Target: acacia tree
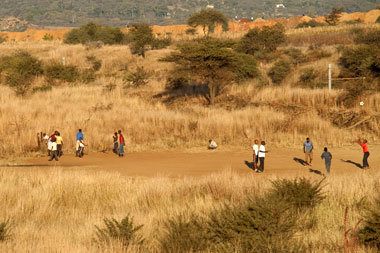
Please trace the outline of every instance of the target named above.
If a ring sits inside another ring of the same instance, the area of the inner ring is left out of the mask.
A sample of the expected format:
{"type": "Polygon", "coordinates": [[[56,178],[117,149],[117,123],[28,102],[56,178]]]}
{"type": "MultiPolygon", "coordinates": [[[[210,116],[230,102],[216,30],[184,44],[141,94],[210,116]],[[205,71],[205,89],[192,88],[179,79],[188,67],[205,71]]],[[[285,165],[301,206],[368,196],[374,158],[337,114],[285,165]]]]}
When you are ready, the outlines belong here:
{"type": "Polygon", "coordinates": [[[329,14],[325,16],[325,21],[330,25],[336,25],[338,23],[340,16],[341,18],[341,14],[344,10],[344,8],[332,8],[332,10],[329,14]]]}
{"type": "Polygon", "coordinates": [[[210,32],[213,32],[216,25],[217,24],[221,24],[224,30],[228,30],[228,19],[221,12],[214,10],[203,10],[199,12],[194,14],[189,18],[187,22],[189,26],[195,27],[200,26],[203,28],[204,36],[208,36],[210,32]]]}
{"type": "Polygon", "coordinates": [[[133,24],[131,29],[128,34],[128,38],[131,42],[131,47],[132,53],[134,53],[142,56],[145,57],[145,53],[148,49],[148,46],[151,45],[154,40],[152,29],[149,25],[142,23],[135,23],[137,24],[133,24]]]}
{"type": "Polygon", "coordinates": [[[199,43],[194,42],[183,44],[178,46],[178,51],[163,59],[163,61],[172,62],[176,63],[175,73],[181,73],[184,77],[202,85],[206,85],[208,89],[206,96],[210,104],[214,103],[216,97],[223,92],[224,87],[234,82],[240,82],[249,78],[257,77],[259,73],[257,69],[256,62],[252,56],[236,52],[227,48],[221,48],[212,43],[199,43]]]}

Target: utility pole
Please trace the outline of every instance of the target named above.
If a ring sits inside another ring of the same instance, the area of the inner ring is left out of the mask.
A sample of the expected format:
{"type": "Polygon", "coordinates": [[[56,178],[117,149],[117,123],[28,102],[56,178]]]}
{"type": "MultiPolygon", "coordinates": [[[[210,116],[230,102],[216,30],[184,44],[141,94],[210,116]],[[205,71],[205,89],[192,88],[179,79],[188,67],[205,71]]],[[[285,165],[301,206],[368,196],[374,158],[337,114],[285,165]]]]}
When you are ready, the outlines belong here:
{"type": "Polygon", "coordinates": [[[332,87],[332,65],[330,64],[328,64],[328,90],[331,91],[332,87]]]}

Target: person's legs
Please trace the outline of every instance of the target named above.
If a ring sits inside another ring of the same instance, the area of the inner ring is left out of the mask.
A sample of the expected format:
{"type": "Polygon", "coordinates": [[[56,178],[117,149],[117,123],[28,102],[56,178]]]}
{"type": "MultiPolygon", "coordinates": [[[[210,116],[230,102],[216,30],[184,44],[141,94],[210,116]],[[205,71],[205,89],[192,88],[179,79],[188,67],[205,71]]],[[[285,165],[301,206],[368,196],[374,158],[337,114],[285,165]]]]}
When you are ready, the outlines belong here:
{"type": "Polygon", "coordinates": [[[58,161],[58,151],[56,150],[57,151],[53,151],[55,160],[58,161]]]}
{"type": "Polygon", "coordinates": [[[368,162],[369,152],[365,152],[367,153],[364,153],[363,160],[363,168],[368,168],[369,166],[368,162]]]}
{"type": "Polygon", "coordinates": [[[331,174],[330,173],[331,162],[325,162],[325,163],[327,174],[331,174]]]}
{"type": "Polygon", "coordinates": [[[310,160],[309,164],[311,165],[312,164],[313,156],[313,152],[309,152],[309,160],[310,160]]]}
{"type": "Polygon", "coordinates": [[[49,161],[52,161],[54,158],[54,151],[49,150],[50,152],[49,151],[50,156],[49,161]]]}
{"type": "Polygon", "coordinates": [[[62,154],[62,144],[58,144],[57,147],[57,151],[59,158],[62,154]]]}
{"type": "Polygon", "coordinates": [[[120,143],[119,150],[119,156],[123,156],[124,154],[124,146],[125,144],[124,143],[120,143]]]}
{"type": "Polygon", "coordinates": [[[78,151],[80,151],[79,142],[77,139],[76,144],[76,157],[78,157],[80,152],[78,151]]]}
{"type": "Polygon", "coordinates": [[[259,160],[260,160],[260,164],[258,170],[261,172],[265,171],[264,170],[264,160],[265,158],[264,157],[260,157],[259,160]]]}
{"type": "Polygon", "coordinates": [[[116,141],[114,144],[113,152],[116,154],[118,154],[118,144],[116,141]]]}
{"type": "Polygon", "coordinates": [[[253,162],[254,170],[257,171],[257,156],[253,155],[253,162]]]}

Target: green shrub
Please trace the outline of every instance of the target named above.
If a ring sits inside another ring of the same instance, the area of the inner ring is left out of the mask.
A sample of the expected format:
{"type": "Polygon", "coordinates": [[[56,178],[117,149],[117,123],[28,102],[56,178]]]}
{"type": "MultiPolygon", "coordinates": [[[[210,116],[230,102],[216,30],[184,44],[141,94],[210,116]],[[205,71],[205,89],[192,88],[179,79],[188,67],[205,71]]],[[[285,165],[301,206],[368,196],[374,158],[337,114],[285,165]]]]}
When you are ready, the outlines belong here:
{"type": "Polygon", "coordinates": [[[323,58],[331,57],[332,54],[329,52],[321,48],[314,48],[316,49],[309,50],[306,55],[306,61],[312,62],[315,61],[319,60],[323,58]]]}
{"type": "Polygon", "coordinates": [[[44,35],[43,40],[48,41],[52,41],[54,39],[53,35],[49,34],[51,33],[47,33],[45,34],[44,35]]]}
{"type": "Polygon", "coordinates": [[[93,56],[87,56],[86,58],[88,62],[90,62],[92,64],[92,68],[95,72],[100,70],[100,69],[102,66],[102,61],[95,58],[97,57],[93,56]]]}
{"type": "Polygon", "coordinates": [[[189,79],[181,76],[177,77],[169,77],[168,80],[167,78],[166,89],[171,90],[181,89],[188,85],[190,81],[189,79]]]}
{"type": "Polygon", "coordinates": [[[43,86],[38,86],[33,88],[32,93],[43,92],[51,91],[52,90],[52,86],[50,85],[41,85],[43,86]]]}
{"type": "Polygon", "coordinates": [[[189,28],[184,32],[188,35],[193,35],[197,34],[196,29],[193,28],[189,28]]]}
{"type": "Polygon", "coordinates": [[[288,203],[297,210],[301,210],[307,208],[313,208],[320,203],[325,197],[322,191],[322,184],[324,179],[318,182],[313,182],[308,179],[304,178],[297,178],[292,180],[288,179],[277,180],[272,182],[272,189],[270,192],[270,196],[274,198],[280,199],[288,203]]]}
{"type": "Polygon", "coordinates": [[[16,94],[21,96],[26,95],[30,88],[35,77],[43,73],[42,64],[39,60],[31,55],[25,51],[19,51],[10,56],[3,57],[0,61],[0,72],[5,72],[5,83],[9,86],[14,89],[16,94]]]}
{"type": "Polygon", "coordinates": [[[367,31],[361,30],[360,29],[358,33],[357,31],[352,31],[356,33],[355,34],[354,42],[358,44],[362,44],[371,45],[379,47],[380,45],[380,29],[372,29],[367,31]]]}
{"type": "Polygon", "coordinates": [[[161,248],[161,252],[198,252],[206,249],[208,245],[207,238],[207,231],[205,227],[201,218],[194,216],[187,221],[181,216],[173,218],[164,223],[164,234],[160,240],[161,248]]]}
{"type": "Polygon", "coordinates": [[[71,44],[85,44],[88,42],[100,41],[106,44],[121,44],[124,39],[124,35],[119,28],[114,28],[106,26],[102,26],[94,23],[91,23],[84,25],[79,28],[73,29],[69,32],[65,34],[64,43],[71,44]]]}
{"type": "Polygon", "coordinates": [[[332,10],[329,14],[325,16],[325,21],[330,25],[336,25],[338,22],[342,14],[341,14],[344,10],[344,8],[332,8],[332,10]]]}
{"type": "Polygon", "coordinates": [[[270,69],[268,73],[268,75],[275,84],[278,84],[282,82],[289,74],[291,70],[291,64],[288,60],[284,59],[277,61],[270,69]]]}
{"type": "Polygon", "coordinates": [[[346,48],[343,52],[341,57],[339,61],[341,66],[343,70],[341,74],[344,76],[353,77],[373,75],[374,76],[380,76],[380,48],[373,46],[368,45],[365,45],[354,48],[346,48]]]}
{"type": "Polygon", "coordinates": [[[362,228],[359,232],[359,238],[362,243],[367,246],[373,247],[379,250],[380,250],[380,197],[378,197],[375,201],[373,206],[367,211],[366,210],[366,215],[364,218],[364,228],[362,228]]]}
{"type": "Polygon", "coordinates": [[[150,73],[146,71],[143,67],[137,67],[136,71],[134,72],[128,73],[123,79],[127,84],[132,85],[136,87],[143,86],[141,85],[146,85],[148,82],[148,80],[151,75],[150,73]]]}
{"type": "Polygon", "coordinates": [[[0,242],[3,242],[7,240],[11,237],[11,233],[12,229],[13,228],[9,219],[2,222],[0,222],[0,242]]]}
{"type": "Polygon", "coordinates": [[[74,82],[78,80],[80,76],[80,73],[77,67],[73,65],[64,65],[61,63],[57,62],[53,62],[45,66],[45,75],[47,79],[51,81],[56,80],[58,80],[66,82],[74,82]]]}
{"type": "Polygon", "coordinates": [[[96,230],[96,236],[94,240],[100,245],[105,244],[109,244],[113,240],[121,242],[126,249],[131,245],[141,245],[144,241],[143,237],[137,233],[144,226],[142,225],[135,226],[133,223],[133,219],[128,214],[125,218],[118,222],[115,218],[110,219],[104,218],[104,227],[102,228],[95,226],[96,230]]]}
{"type": "Polygon", "coordinates": [[[149,45],[150,47],[154,40],[152,29],[149,25],[141,23],[135,23],[137,24],[133,24],[128,34],[128,37],[131,43],[130,46],[132,54],[136,54],[145,57],[145,53],[148,49],[149,45]]]}
{"type": "Polygon", "coordinates": [[[201,38],[193,40],[198,43],[212,47],[221,48],[234,48],[237,44],[237,42],[235,40],[231,39],[221,39],[210,37],[203,37],[201,38]]]}
{"type": "Polygon", "coordinates": [[[255,53],[260,51],[264,53],[272,52],[276,50],[278,46],[285,42],[286,38],[285,34],[285,30],[283,26],[279,24],[272,27],[264,26],[262,29],[256,28],[249,30],[247,34],[241,39],[236,48],[237,51],[248,54],[255,55],[255,53]]]}
{"type": "Polygon", "coordinates": [[[302,52],[300,49],[294,48],[290,48],[285,50],[285,54],[289,56],[294,64],[298,64],[302,63],[306,61],[306,57],[302,52]]]}
{"type": "Polygon", "coordinates": [[[314,20],[311,20],[307,22],[306,21],[301,23],[296,26],[297,30],[299,28],[301,28],[316,27],[325,26],[325,24],[318,22],[314,20]]]}
{"type": "Polygon", "coordinates": [[[301,73],[299,81],[304,84],[310,83],[314,81],[318,76],[319,75],[319,71],[318,71],[313,68],[305,68],[307,69],[303,69],[302,73],[301,73]]]}
{"type": "Polygon", "coordinates": [[[172,41],[170,37],[166,38],[160,39],[155,38],[151,43],[151,47],[153,50],[162,49],[167,47],[171,45],[172,41]]]}

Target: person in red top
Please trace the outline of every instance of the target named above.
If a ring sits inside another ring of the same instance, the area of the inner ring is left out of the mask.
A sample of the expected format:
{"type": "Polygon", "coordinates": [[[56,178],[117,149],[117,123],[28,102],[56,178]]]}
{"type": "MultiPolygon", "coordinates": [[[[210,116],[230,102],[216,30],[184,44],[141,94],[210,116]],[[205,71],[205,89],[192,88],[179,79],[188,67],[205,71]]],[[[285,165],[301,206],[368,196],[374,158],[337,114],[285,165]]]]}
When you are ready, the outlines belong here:
{"type": "Polygon", "coordinates": [[[123,157],[124,155],[124,150],[125,142],[124,137],[121,132],[121,130],[118,131],[119,137],[119,157],[123,157]]]}
{"type": "Polygon", "coordinates": [[[359,145],[363,148],[364,157],[363,155],[363,169],[367,169],[369,168],[368,159],[368,158],[370,154],[368,150],[367,141],[365,138],[362,143],[361,138],[359,138],[358,141],[359,145]]]}

